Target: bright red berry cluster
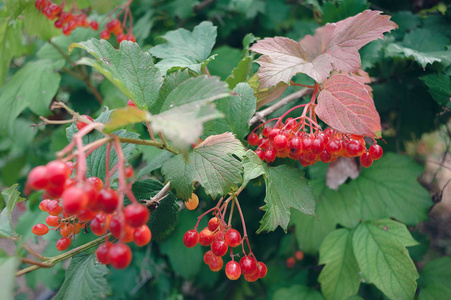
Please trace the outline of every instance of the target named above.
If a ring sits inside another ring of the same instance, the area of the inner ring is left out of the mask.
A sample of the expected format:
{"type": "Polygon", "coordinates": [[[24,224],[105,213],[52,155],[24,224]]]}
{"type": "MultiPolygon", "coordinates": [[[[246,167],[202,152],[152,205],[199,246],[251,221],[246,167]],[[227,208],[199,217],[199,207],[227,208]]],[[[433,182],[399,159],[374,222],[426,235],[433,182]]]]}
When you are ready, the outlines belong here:
{"type": "Polygon", "coordinates": [[[253,282],[260,278],[266,277],[267,269],[265,264],[256,260],[255,256],[251,253],[242,257],[238,263],[234,259],[233,248],[237,247],[243,244],[241,234],[236,230],[227,226],[223,220],[217,217],[214,217],[209,220],[208,225],[199,233],[196,228],[186,232],[183,238],[183,242],[186,247],[191,248],[195,246],[199,243],[203,246],[210,246],[210,250],[205,253],[203,260],[209,266],[212,271],[217,272],[223,268],[223,257],[228,251],[230,246],[230,255],[232,260],[227,263],[225,269],[226,276],[231,280],[237,280],[243,274],[246,281],[253,282]]]}
{"type": "Polygon", "coordinates": [[[292,118],[287,118],[285,122],[278,122],[275,127],[265,127],[260,136],[254,132],[250,133],[247,138],[248,143],[253,146],[259,146],[255,152],[260,158],[268,163],[273,162],[276,157],[284,158],[288,157],[292,159],[297,160],[305,167],[314,164],[319,161],[326,163],[332,162],[341,156],[346,157],[356,157],[360,156],[360,161],[363,167],[370,167],[373,161],[381,158],[383,151],[381,146],[375,143],[367,150],[365,141],[363,136],[359,136],[348,134],[344,134],[330,128],[325,129],[324,131],[319,130],[309,133],[301,130],[305,127],[292,118]]]}
{"type": "MultiPolygon", "coordinates": [[[[124,244],[134,241],[136,245],[143,246],[149,243],[151,239],[151,232],[146,224],[149,218],[149,212],[147,207],[137,202],[133,202],[124,208],[116,191],[105,186],[102,180],[97,177],[90,177],[82,181],[78,181],[74,178],[69,178],[73,170],[73,163],[57,160],[50,162],[44,166],[38,166],[29,173],[27,184],[28,189],[39,190],[45,190],[44,197],[49,199],[42,200],[39,206],[42,211],[49,212],[46,221],[47,225],[43,224],[37,224],[32,228],[32,232],[37,235],[46,235],[49,231],[48,225],[61,233],[62,237],[56,244],[57,250],[64,251],[69,247],[72,241],[82,228],[88,229],[88,223],[92,232],[98,236],[106,234],[108,230],[120,241],[115,244],[108,242],[101,245],[96,252],[98,260],[104,264],[110,264],[114,267],[119,269],[127,267],[131,263],[132,256],[130,248],[124,244]]],[[[126,177],[132,177],[133,170],[125,171],[126,177]]]]}
{"type": "MultiPolygon", "coordinates": [[[[72,31],[79,27],[90,28],[95,31],[99,30],[99,25],[97,21],[93,20],[89,22],[85,13],[76,7],[75,2],[73,5],[67,12],[64,11],[65,5],[65,1],[60,5],[55,4],[50,0],[36,0],[35,7],[50,20],[55,20],[54,24],[55,28],[62,29],[63,35],[70,35],[72,31]]],[[[125,40],[135,42],[136,40],[130,28],[127,33],[124,32],[125,26],[117,19],[111,19],[106,25],[104,30],[101,31],[100,38],[109,40],[112,34],[116,35],[116,39],[119,44],[125,40]]]]}

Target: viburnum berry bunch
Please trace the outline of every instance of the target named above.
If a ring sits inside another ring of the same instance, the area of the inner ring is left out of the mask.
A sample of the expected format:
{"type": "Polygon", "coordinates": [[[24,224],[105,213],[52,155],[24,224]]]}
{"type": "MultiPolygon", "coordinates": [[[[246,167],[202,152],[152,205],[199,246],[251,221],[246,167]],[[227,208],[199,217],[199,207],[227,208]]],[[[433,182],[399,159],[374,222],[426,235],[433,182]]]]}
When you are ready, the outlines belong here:
{"type": "MultiPolygon", "coordinates": [[[[230,249],[230,256],[231,260],[226,263],[225,270],[226,276],[231,280],[238,280],[242,274],[247,282],[253,282],[266,276],[267,268],[265,264],[257,260],[252,252],[246,230],[244,218],[237,198],[236,197],[240,190],[237,193],[232,195],[225,202],[222,197],[216,206],[201,215],[194,229],[188,230],[183,237],[183,242],[186,247],[191,248],[198,244],[211,248],[204,255],[203,260],[209,267],[211,271],[217,272],[221,270],[224,264],[223,258],[230,249]],[[244,233],[244,237],[241,236],[240,232],[231,226],[231,221],[235,204],[241,217],[244,233]],[[210,213],[214,215],[208,222],[208,226],[202,229],[199,234],[197,229],[201,219],[210,213]],[[224,220],[224,216],[227,211],[229,202],[233,201],[228,224],[224,220]],[[233,252],[233,249],[241,246],[243,255],[239,261],[234,260],[240,254],[233,252]],[[246,253],[244,245],[245,240],[249,249],[248,253],[246,253]]],[[[190,200],[194,198],[193,195],[190,200]]]]}
{"type": "Polygon", "coordinates": [[[37,224],[32,228],[32,232],[37,235],[46,235],[49,231],[48,225],[60,233],[62,237],[56,244],[58,250],[63,251],[67,249],[80,231],[89,229],[97,236],[105,235],[105,243],[101,244],[96,252],[98,261],[104,264],[109,264],[118,269],[126,268],[132,260],[132,253],[127,243],[133,242],[138,246],[143,246],[149,243],[151,239],[151,232],[146,224],[149,219],[149,212],[146,206],[138,202],[131,191],[131,184],[134,176],[132,167],[126,165],[120,142],[116,135],[105,139],[100,143],[92,143],[84,146],[81,139],[95,129],[101,129],[105,124],[93,122],[89,116],[81,116],[76,125],[78,132],[74,134],[72,142],[58,154],[58,159],[50,162],[46,165],[35,167],[29,174],[27,181],[27,190],[44,190],[43,199],[38,207],[49,214],[46,219],[46,224],[37,224]],[[109,159],[106,160],[106,176],[104,181],[97,177],[87,177],[86,157],[96,149],[107,144],[108,158],[112,147],[118,158],[117,164],[109,171],[109,159]],[[119,189],[113,189],[110,184],[110,177],[118,171],[119,189]],[[108,231],[119,242],[113,243],[109,241],[108,231]],[[125,195],[130,199],[131,204],[124,206],[123,200],[125,195]]]}
{"type": "MultiPolygon", "coordinates": [[[[62,29],[63,35],[70,35],[72,31],[79,27],[90,28],[95,31],[99,30],[99,23],[95,20],[88,21],[88,16],[76,6],[75,2],[72,1],[72,6],[65,12],[66,1],[63,1],[61,5],[57,5],[50,0],[36,0],[35,7],[50,20],[55,20],[54,24],[55,28],[62,29]]],[[[109,16],[110,20],[106,23],[105,27],[100,34],[101,39],[110,39],[111,34],[116,35],[116,39],[119,44],[125,40],[135,42],[136,40],[133,34],[133,23],[131,13],[129,7],[132,1],[130,0],[125,4],[120,6],[115,10],[122,9],[116,16],[123,14],[123,23],[116,18],[112,18],[114,11],[109,16]],[[129,27],[126,27],[127,19],[129,23],[129,27]]]]}

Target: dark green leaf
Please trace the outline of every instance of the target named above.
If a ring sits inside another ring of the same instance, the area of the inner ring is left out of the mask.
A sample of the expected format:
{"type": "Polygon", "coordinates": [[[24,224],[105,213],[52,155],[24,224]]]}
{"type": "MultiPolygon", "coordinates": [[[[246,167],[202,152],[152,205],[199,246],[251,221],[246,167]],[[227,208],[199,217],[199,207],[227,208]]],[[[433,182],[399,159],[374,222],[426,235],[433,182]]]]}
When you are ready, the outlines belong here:
{"type": "Polygon", "coordinates": [[[105,124],[104,132],[109,133],[119,128],[127,125],[132,124],[143,122],[150,121],[150,115],[148,111],[143,110],[133,107],[128,106],[120,109],[113,110],[110,115],[109,121],[105,124]]]}
{"type": "Polygon", "coordinates": [[[277,290],[274,294],[273,299],[293,299],[318,300],[322,300],[324,299],[321,294],[321,293],[316,290],[311,289],[306,286],[298,285],[293,285],[288,288],[282,288],[277,290]]]}
{"type": "Polygon", "coordinates": [[[50,60],[39,60],[37,61],[29,62],[23,67],[11,78],[9,82],[0,89],[0,104],[3,108],[0,112],[0,130],[11,129],[13,122],[17,117],[25,108],[30,108],[36,115],[45,115],[49,113],[49,106],[52,99],[55,95],[59,87],[61,76],[55,71],[63,66],[65,62],[61,60],[54,61],[50,60]]]}
{"type": "MultiPolygon", "coordinates": [[[[150,109],[151,113],[156,114],[161,112],[166,99],[171,92],[175,89],[182,83],[190,78],[189,74],[187,70],[178,70],[175,72],[173,72],[168,75],[164,77],[164,81],[160,90],[159,96],[156,104],[150,109]]],[[[164,109],[167,109],[166,105],[164,109]]],[[[191,91],[194,92],[194,90],[191,91]]]]}
{"type": "Polygon", "coordinates": [[[221,46],[214,49],[212,52],[213,55],[216,55],[215,59],[210,62],[208,66],[209,72],[213,75],[219,76],[224,81],[231,73],[235,65],[239,63],[241,59],[241,50],[227,46],[221,46]]]}
{"type": "Polygon", "coordinates": [[[451,77],[447,76],[443,74],[443,75],[429,74],[431,75],[424,76],[419,78],[429,87],[429,92],[433,98],[439,105],[444,106],[450,106],[451,96],[451,77]]]}
{"type": "Polygon", "coordinates": [[[344,19],[355,15],[369,8],[369,5],[366,0],[341,0],[343,1],[324,2],[322,9],[323,11],[322,17],[323,19],[323,24],[328,23],[332,23],[340,21],[344,19]]]}
{"type": "Polygon", "coordinates": [[[433,299],[444,299],[448,297],[451,293],[451,257],[443,257],[431,261],[426,264],[421,272],[420,280],[419,283],[422,288],[420,291],[419,298],[420,300],[433,299]]]}
{"type": "Polygon", "coordinates": [[[0,250],[0,289],[2,297],[2,300],[11,300],[15,299],[15,292],[16,278],[15,274],[20,263],[18,258],[14,256],[9,256],[2,250],[0,250]]]}
{"type": "Polygon", "coordinates": [[[75,47],[84,49],[96,58],[96,60],[89,58],[82,58],[76,63],[88,65],[95,68],[103,74],[141,109],[151,109],[157,100],[159,91],[162,84],[163,80],[159,70],[155,66],[149,53],[142,51],[138,44],[126,41],[120,44],[120,49],[116,49],[105,40],[100,40],[92,39],[86,42],[77,43],[70,46],[70,52],[75,47]]]}
{"type": "Polygon", "coordinates": [[[197,73],[201,73],[201,68],[207,64],[215,56],[209,56],[215,42],[217,33],[216,28],[210,21],[205,21],[194,27],[192,32],[182,28],[172,31],[167,32],[163,37],[166,41],[166,43],[153,47],[148,51],[153,55],[162,59],[156,66],[165,74],[167,70],[174,68],[188,68],[197,73]]]}
{"type": "MultiPolygon", "coordinates": [[[[159,203],[158,207],[151,213],[148,225],[152,233],[152,240],[155,240],[159,242],[165,239],[170,232],[174,230],[174,227],[177,222],[177,218],[179,207],[176,197],[169,191],[168,193],[159,203]]],[[[137,199],[148,200],[159,192],[163,188],[163,184],[161,182],[151,179],[145,179],[147,180],[133,182],[132,191],[137,199]]]]}
{"type": "Polygon", "coordinates": [[[195,147],[189,154],[186,161],[182,155],[175,156],[163,165],[162,172],[166,180],[171,182],[171,187],[175,188],[178,197],[185,200],[189,199],[192,193],[194,181],[198,181],[205,189],[206,193],[214,197],[218,195],[224,195],[232,190],[236,190],[242,181],[242,167],[240,161],[231,155],[242,157],[244,154],[244,149],[241,143],[230,133],[223,134],[209,137],[204,141],[195,147]]]}
{"type": "Polygon", "coordinates": [[[54,299],[57,300],[72,299],[76,296],[77,299],[102,299],[111,295],[111,289],[106,278],[109,273],[108,268],[104,265],[97,262],[95,254],[90,254],[80,253],[72,258],[71,262],[67,270],[65,280],[63,284],[54,299]]]}
{"type": "Polygon", "coordinates": [[[410,257],[406,247],[417,245],[417,243],[412,237],[404,224],[388,219],[376,221],[368,221],[359,225],[353,235],[353,243],[354,253],[360,269],[366,282],[372,283],[390,299],[413,299],[417,286],[418,273],[414,264],[410,257]]]}
{"type": "Polygon", "coordinates": [[[20,194],[17,190],[17,183],[9,188],[2,190],[2,194],[6,205],[0,214],[0,237],[11,237],[15,235],[12,223],[11,214],[15,207],[17,203],[26,200],[19,196],[20,194]]]}
{"type": "MultiPolygon", "coordinates": [[[[104,145],[92,152],[86,159],[88,170],[86,176],[89,177],[93,176],[101,178],[105,178],[106,162],[106,154],[107,146],[104,145]]],[[[93,131],[83,137],[83,144],[86,145],[104,137],[104,135],[97,131],[93,131]]],[[[122,143],[122,150],[126,159],[130,157],[135,149],[135,144],[122,143]]],[[[137,133],[131,132],[122,129],[112,132],[119,137],[136,138],[139,136],[137,133]]],[[[66,135],[69,141],[71,141],[74,134],[78,132],[77,125],[73,124],[66,129],[66,135]]],[[[94,122],[106,123],[108,120],[112,111],[110,110],[105,110],[94,122]]],[[[110,158],[110,171],[118,161],[116,153],[111,149],[110,158]]],[[[118,177],[116,171],[111,178],[111,181],[118,177]]]]}
{"type": "Polygon", "coordinates": [[[361,278],[359,274],[359,268],[353,252],[352,237],[352,233],[346,229],[337,229],[329,234],[324,240],[319,250],[320,259],[319,264],[325,264],[325,266],[322,270],[318,279],[321,284],[321,290],[326,299],[347,299],[351,296],[356,295],[359,289],[361,278]]]}

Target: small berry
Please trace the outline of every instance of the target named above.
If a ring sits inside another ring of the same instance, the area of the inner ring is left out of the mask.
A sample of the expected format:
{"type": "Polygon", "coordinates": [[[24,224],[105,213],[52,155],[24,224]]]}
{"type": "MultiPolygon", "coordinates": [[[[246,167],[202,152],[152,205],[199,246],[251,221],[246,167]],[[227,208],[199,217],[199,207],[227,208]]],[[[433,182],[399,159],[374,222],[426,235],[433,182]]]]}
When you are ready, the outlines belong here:
{"type": "Polygon", "coordinates": [[[58,216],[63,210],[63,207],[59,205],[59,201],[57,200],[50,200],[47,204],[47,211],[50,215],[54,216],[58,216]]]}
{"type": "Polygon", "coordinates": [[[45,212],[47,211],[47,207],[48,203],[52,200],[48,199],[44,199],[46,200],[42,200],[39,205],[40,210],[45,212]]]}
{"type": "Polygon", "coordinates": [[[90,27],[95,31],[97,31],[99,29],[99,25],[98,22],[94,21],[91,21],[90,23],[90,27]]]}
{"type": "Polygon", "coordinates": [[[265,150],[264,153],[265,160],[269,163],[273,162],[275,160],[276,156],[276,151],[274,149],[270,148],[269,148],[265,150]]]}
{"type": "Polygon", "coordinates": [[[369,155],[372,160],[377,160],[381,158],[383,154],[383,150],[381,146],[377,144],[373,144],[369,149],[369,155]]]}
{"type": "Polygon", "coordinates": [[[149,219],[149,212],[146,206],[143,205],[138,203],[134,203],[125,207],[124,211],[125,221],[131,226],[136,228],[146,224],[149,219]]]}
{"type": "Polygon", "coordinates": [[[223,240],[215,240],[211,245],[211,249],[214,255],[221,257],[225,255],[227,253],[228,247],[227,243],[223,240]]]}
{"type": "Polygon", "coordinates": [[[123,243],[119,242],[112,245],[111,246],[108,252],[108,257],[111,264],[111,265],[117,269],[123,269],[129,266],[130,263],[132,259],[132,253],[129,247],[123,243]]]}
{"type": "Polygon", "coordinates": [[[69,188],[65,190],[62,196],[62,202],[64,210],[67,214],[72,215],[76,214],[82,210],[85,209],[89,201],[88,196],[81,186],[77,185],[69,188]]]}
{"type": "Polygon", "coordinates": [[[44,235],[48,233],[49,231],[49,229],[45,224],[39,223],[35,225],[34,225],[32,229],[32,233],[36,235],[44,235]]]}
{"type": "Polygon", "coordinates": [[[48,185],[49,183],[47,174],[47,170],[46,166],[39,166],[34,168],[30,171],[30,172],[28,176],[27,182],[32,189],[37,190],[45,189],[48,185]]]}
{"type": "Polygon", "coordinates": [[[288,138],[283,134],[279,134],[275,136],[273,141],[275,149],[279,151],[286,149],[288,146],[288,138]]]}
{"type": "Polygon", "coordinates": [[[134,243],[138,246],[142,246],[146,245],[150,242],[151,238],[151,232],[147,225],[143,225],[135,229],[134,233],[133,238],[134,243]]]}
{"type": "Polygon", "coordinates": [[[210,250],[208,251],[204,254],[203,258],[204,264],[205,262],[208,266],[209,265],[214,255],[212,251],[210,250]]]}
{"type": "Polygon", "coordinates": [[[296,260],[301,261],[304,257],[304,253],[301,251],[299,250],[295,252],[295,256],[296,260]]]}
{"type": "Polygon", "coordinates": [[[197,208],[199,203],[199,199],[197,195],[194,193],[192,193],[191,198],[187,201],[185,202],[185,206],[186,206],[188,210],[193,210],[197,208]]]}
{"type": "Polygon", "coordinates": [[[193,229],[186,232],[183,238],[183,242],[186,247],[191,248],[197,245],[197,244],[199,240],[199,236],[198,232],[194,229],[193,229]]]}
{"type": "Polygon", "coordinates": [[[110,224],[106,224],[106,217],[104,213],[98,213],[91,221],[90,226],[91,230],[95,235],[100,236],[106,233],[108,225],[110,224]]]}
{"type": "Polygon", "coordinates": [[[286,260],[286,264],[287,268],[293,268],[295,266],[296,262],[294,257],[290,257],[286,260]]]}
{"type": "Polygon", "coordinates": [[[255,152],[259,158],[263,161],[264,159],[264,151],[260,149],[257,149],[255,152]]]}
{"type": "Polygon", "coordinates": [[[59,225],[59,218],[58,216],[54,216],[50,215],[46,217],[45,221],[48,226],[55,227],[59,225]]]}
{"type": "Polygon", "coordinates": [[[72,234],[73,234],[74,230],[74,226],[71,224],[69,224],[63,223],[60,228],[60,234],[64,237],[66,237],[72,234]]]}
{"type": "Polygon", "coordinates": [[[312,141],[311,150],[312,152],[317,155],[323,152],[325,148],[325,145],[323,139],[319,137],[317,137],[312,141]]]}
{"type": "Polygon", "coordinates": [[[96,256],[98,261],[103,264],[107,265],[110,264],[109,255],[109,251],[112,244],[110,243],[104,243],[100,245],[99,246],[96,251],[96,256]]]}
{"type": "Polygon", "coordinates": [[[115,191],[111,189],[103,189],[99,191],[99,192],[97,200],[97,205],[99,209],[107,213],[111,213],[114,212],[117,207],[119,203],[119,200],[117,195],[115,191]]]}
{"type": "Polygon", "coordinates": [[[100,37],[100,38],[105,40],[109,40],[111,36],[110,32],[106,31],[108,30],[103,30],[102,32],[101,30],[100,37]]]}
{"type": "Polygon", "coordinates": [[[225,270],[226,276],[231,280],[237,280],[241,275],[241,268],[239,263],[235,261],[229,261],[226,265],[225,270]]]}
{"type": "Polygon", "coordinates": [[[137,107],[135,103],[134,103],[130,98],[127,103],[128,106],[131,107],[137,107]]]}
{"type": "Polygon", "coordinates": [[[216,217],[214,217],[209,220],[208,225],[209,230],[213,232],[214,231],[219,227],[219,219],[216,217]]]}
{"type": "Polygon", "coordinates": [[[120,239],[122,235],[123,232],[125,232],[126,228],[125,229],[126,226],[123,215],[121,214],[117,214],[113,216],[112,216],[110,221],[109,224],[108,228],[111,233],[115,238],[120,239]]]}
{"type": "Polygon", "coordinates": [[[201,244],[203,246],[208,246],[212,244],[213,240],[213,232],[207,227],[206,226],[199,234],[199,244],[201,244]]]}
{"type": "Polygon", "coordinates": [[[211,271],[216,272],[217,272],[222,269],[223,264],[223,260],[222,257],[215,256],[214,253],[211,257],[209,265],[211,271]]]}
{"type": "Polygon", "coordinates": [[[249,275],[245,275],[244,277],[246,281],[250,282],[254,282],[259,278],[259,274],[258,269],[257,271],[249,275]]]}
{"type": "Polygon", "coordinates": [[[131,166],[127,166],[125,169],[125,174],[126,178],[131,178],[133,176],[134,172],[132,167],[131,166]]]}
{"type": "Polygon", "coordinates": [[[373,160],[371,158],[369,153],[367,151],[360,156],[360,162],[363,167],[367,168],[371,166],[373,162],[373,160]]]}
{"type": "Polygon", "coordinates": [[[257,266],[258,270],[258,275],[259,273],[258,277],[261,278],[265,277],[267,273],[267,266],[262,262],[258,262],[257,266]]]}
{"type": "Polygon", "coordinates": [[[66,250],[71,245],[72,241],[71,239],[66,237],[62,237],[57,241],[56,246],[57,250],[62,251],[66,250]]]}
{"type": "Polygon", "coordinates": [[[248,135],[247,140],[249,144],[249,145],[253,146],[257,145],[257,144],[259,140],[259,136],[255,133],[252,133],[248,135]]]}
{"type": "Polygon", "coordinates": [[[225,242],[231,247],[236,247],[240,245],[241,243],[241,235],[237,230],[230,228],[232,229],[228,229],[225,234],[225,242]]]}
{"type": "Polygon", "coordinates": [[[249,256],[245,255],[247,256],[242,257],[240,260],[241,271],[243,275],[250,275],[254,274],[257,270],[257,261],[253,258],[249,256]]]}

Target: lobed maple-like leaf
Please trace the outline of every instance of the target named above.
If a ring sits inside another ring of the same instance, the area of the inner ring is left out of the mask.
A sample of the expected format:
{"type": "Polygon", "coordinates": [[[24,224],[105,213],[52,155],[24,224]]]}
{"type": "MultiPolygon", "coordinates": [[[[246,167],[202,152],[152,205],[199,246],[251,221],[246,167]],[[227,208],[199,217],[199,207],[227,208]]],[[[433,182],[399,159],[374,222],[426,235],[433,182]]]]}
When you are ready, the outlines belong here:
{"type": "Polygon", "coordinates": [[[381,15],[380,11],[365,10],[357,15],[336,23],[329,23],[322,27],[318,28],[313,36],[307,35],[299,42],[283,37],[266,38],[253,45],[250,49],[255,52],[263,54],[257,61],[260,65],[258,76],[263,88],[277,85],[281,81],[288,83],[296,73],[305,73],[319,83],[326,81],[332,71],[356,72],[361,66],[359,49],[375,39],[382,38],[384,33],[397,28],[396,24],[390,20],[390,16],[381,15]]]}
{"type": "Polygon", "coordinates": [[[316,114],[327,124],[331,127],[341,132],[346,133],[360,135],[365,135],[371,137],[379,137],[381,129],[380,118],[377,112],[372,98],[365,85],[353,76],[348,74],[335,74],[323,84],[323,88],[318,97],[318,104],[315,110],[316,114]]]}

